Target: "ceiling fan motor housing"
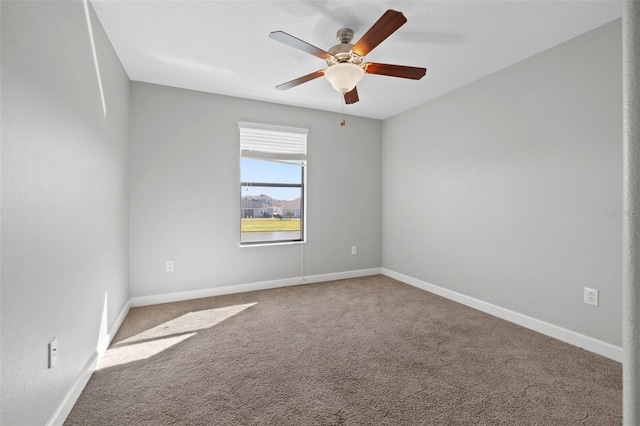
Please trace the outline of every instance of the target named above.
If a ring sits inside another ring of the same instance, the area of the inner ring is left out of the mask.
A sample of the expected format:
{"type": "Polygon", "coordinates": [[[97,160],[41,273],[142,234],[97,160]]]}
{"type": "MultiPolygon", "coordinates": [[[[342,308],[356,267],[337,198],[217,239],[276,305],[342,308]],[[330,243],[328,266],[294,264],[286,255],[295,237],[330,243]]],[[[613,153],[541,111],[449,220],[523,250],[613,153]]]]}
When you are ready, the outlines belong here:
{"type": "Polygon", "coordinates": [[[353,38],[353,30],[346,28],[342,28],[336,34],[336,38],[340,43],[330,48],[328,52],[331,56],[325,60],[329,66],[339,63],[352,63],[359,66],[362,62],[362,57],[352,52],[353,44],[349,44],[353,38]]]}

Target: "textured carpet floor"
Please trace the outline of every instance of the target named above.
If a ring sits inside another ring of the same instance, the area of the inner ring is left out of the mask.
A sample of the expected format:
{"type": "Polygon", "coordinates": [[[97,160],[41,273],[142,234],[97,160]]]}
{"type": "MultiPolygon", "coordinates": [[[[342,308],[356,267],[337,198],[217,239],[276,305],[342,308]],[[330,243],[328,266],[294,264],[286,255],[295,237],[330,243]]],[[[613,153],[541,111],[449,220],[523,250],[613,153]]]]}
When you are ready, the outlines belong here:
{"type": "Polygon", "coordinates": [[[621,364],[380,275],[369,277],[194,300],[132,309],[99,367],[93,375],[64,425],[341,425],[621,425],[621,364]]]}

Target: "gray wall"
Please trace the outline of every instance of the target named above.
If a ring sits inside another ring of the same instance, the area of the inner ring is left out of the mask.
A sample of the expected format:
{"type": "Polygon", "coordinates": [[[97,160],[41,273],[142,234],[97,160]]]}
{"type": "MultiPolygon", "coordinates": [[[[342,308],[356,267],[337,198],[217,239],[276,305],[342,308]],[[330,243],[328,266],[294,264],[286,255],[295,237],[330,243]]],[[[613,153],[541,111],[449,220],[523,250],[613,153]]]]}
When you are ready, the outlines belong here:
{"type": "Polygon", "coordinates": [[[606,211],[622,210],[622,159],[621,24],[618,20],[421,106],[383,122],[383,267],[616,345],[621,345],[621,294],[622,218],[606,216],[606,211]],[[600,308],[583,304],[583,286],[600,289],[600,308]]]}
{"type": "Polygon", "coordinates": [[[132,83],[130,110],[130,289],[132,297],[153,295],[297,277],[301,275],[301,253],[305,255],[305,276],[378,267],[381,263],[381,197],[380,190],[381,168],[381,121],[348,116],[346,127],[340,127],[341,115],[142,83],[132,83]],[[239,247],[239,138],[238,121],[249,121],[297,127],[309,128],[308,145],[307,204],[308,244],[259,247],[239,247]],[[166,259],[175,259],[175,272],[165,273],[166,259]],[[351,245],[358,245],[358,256],[351,256],[351,245]]]}
{"type": "Polygon", "coordinates": [[[2,68],[2,197],[1,376],[1,424],[6,425],[37,425],[46,423],[97,348],[99,341],[128,301],[127,274],[128,265],[127,192],[127,127],[129,82],[92,9],[90,13],[100,71],[104,85],[106,113],[103,109],[83,2],[3,2],[1,6],[2,68]],[[47,369],[47,344],[54,336],[59,338],[59,363],[54,369],[47,369]]]}

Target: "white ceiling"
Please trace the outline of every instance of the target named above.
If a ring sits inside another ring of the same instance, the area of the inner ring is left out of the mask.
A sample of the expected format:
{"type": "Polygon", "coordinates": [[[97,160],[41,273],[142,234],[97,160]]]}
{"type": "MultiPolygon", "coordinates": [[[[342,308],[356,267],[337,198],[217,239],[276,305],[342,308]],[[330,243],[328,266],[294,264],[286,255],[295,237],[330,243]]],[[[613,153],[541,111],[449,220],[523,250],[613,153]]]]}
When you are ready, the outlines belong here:
{"type": "Polygon", "coordinates": [[[154,1],[90,0],[130,79],[140,81],[232,96],[336,112],[341,112],[341,97],[323,77],[285,91],[275,90],[276,85],[326,67],[323,60],[268,38],[270,31],[281,30],[325,50],[336,44],[335,32],[344,26],[354,30],[354,42],[389,8],[403,12],[409,21],[365,57],[366,61],[425,67],[428,73],[419,81],[367,74],[358,85],[360,102],[345,107],[346,114],[379,119],[388,118],[563,42],[620,17],[622,8],[620,0],[547,1],[543,0],[459,1],[198,1],[173,0],[154,1]]]}

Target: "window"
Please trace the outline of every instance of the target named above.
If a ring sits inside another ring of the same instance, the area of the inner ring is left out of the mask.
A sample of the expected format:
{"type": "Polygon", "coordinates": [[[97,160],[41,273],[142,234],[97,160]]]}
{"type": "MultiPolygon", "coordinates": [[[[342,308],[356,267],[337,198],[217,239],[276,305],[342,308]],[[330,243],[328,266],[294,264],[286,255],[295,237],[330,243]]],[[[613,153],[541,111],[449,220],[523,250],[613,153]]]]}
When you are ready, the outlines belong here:
{"type": "Polygon", "coordinates": [[[305,195],[306,147],[307,129],[303,129],[252,123],[240,122],[240,245],[292,242],[305,242],[305,195]]]}

